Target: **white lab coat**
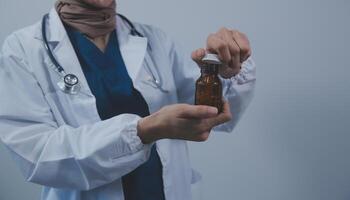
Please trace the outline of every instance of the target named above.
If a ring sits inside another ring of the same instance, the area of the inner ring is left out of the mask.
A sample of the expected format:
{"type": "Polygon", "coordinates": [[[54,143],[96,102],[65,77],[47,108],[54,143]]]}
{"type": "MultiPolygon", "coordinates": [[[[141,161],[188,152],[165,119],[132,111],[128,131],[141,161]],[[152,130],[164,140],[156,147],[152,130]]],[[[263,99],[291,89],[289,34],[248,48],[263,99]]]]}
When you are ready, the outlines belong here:
{"type": "MultiPolygon", "coordinates": [[[[53,65],[44,49],[41,32],[41,22],[13,33],[5,42],[0,55],[0,137],[20,168],[26,180],[44,186],[41,199],[88,200],[123,200],[121,177],[146,161],[149,157],[151,146],[142,144],[137,134],[136,125],[140,117],[132,114],[123,114],[101,122],[96,108],[95,99],[89,88],[74,50],[62,24],[55,10],[51,10],[47,24],[48,41],[58,61],[67,72],[77,75],[81,83],[81,92],[76,95],[69,95],[62,92],[57,85],[60,78],[53,69],[53,65]]],[[[117,33],[123,58],[135,86],[142,94],[147,102],[152,113],[166,105],[178,103],[193,103],[195,79],[199,76],[198,68],[188,55],[182,56],[173,42],[161,31],[153,27],[139,24],[134,25],[146,38],[131,36],[127,24],[118,17],[117,22],[117,33]],[[163,80],[163,86],[169,93],[162,92],[151,83],[147,65],[163,80]]],[[[167,200],[191,200],[191,183],[198,181],[198,175],[190,166],[186,141],[165,139],[156,142],[157,148],[163,167],[164,194],[167,200]]],[[[216,128],[216,131],[231,132],[251,99],[255,82],[255,67],[252,60],[248,58],[239,74],[231,79],[223,80],[224,96],[230,103],[233,116],[233,120],[216,128]]]]}

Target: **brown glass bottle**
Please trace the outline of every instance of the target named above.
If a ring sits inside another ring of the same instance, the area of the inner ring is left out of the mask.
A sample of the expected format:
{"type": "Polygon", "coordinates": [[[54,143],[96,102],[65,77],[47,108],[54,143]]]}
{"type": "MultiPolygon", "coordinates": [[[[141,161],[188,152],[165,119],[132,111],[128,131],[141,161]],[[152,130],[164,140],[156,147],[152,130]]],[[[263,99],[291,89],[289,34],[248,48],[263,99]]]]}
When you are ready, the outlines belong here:
{"type": "Polygon", "coordinates": [[[223,103],[222,100],[222,86],[221,81],[218,76],[219,67],[221,63],[215,54],[208,54],[202,59],[203,64],[201,67],[201,75],[196,82],[195,103],[197,105],[205,105],[212,106],[217,108],[219,113],[222,112],[223,103]]]}

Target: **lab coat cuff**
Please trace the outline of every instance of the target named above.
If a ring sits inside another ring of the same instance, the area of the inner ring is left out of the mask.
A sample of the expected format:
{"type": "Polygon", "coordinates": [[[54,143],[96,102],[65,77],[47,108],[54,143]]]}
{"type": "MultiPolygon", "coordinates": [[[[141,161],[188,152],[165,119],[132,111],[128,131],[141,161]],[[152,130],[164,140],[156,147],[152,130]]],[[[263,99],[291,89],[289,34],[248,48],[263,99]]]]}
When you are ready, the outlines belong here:
{"type": "Polygon", "coordinates": [[[139,151],[148,147],[149,146],[151,145],[147,144],[143,144],[141,138],[138,136],[137,131],[137,125],[140,118],[138,118],[136,119],[126,127],[126,132],[128,132],[127,136],[125,139],[129,145],[130,149],[133,153],[139,151]]]}
{"type": "Polygon", "coordinates": [[[229,88],[233,85],[242,85],[249,82],[257,80],[256,79],[256,72],[255,64],[252,58],[250,56],[246,61],[242,63],[242,68],[239,73],[232,77],[228,79],[225,79],[220,76],[220,78],[224,86],[224,88],[229,88]]]}
{"type": "Polygon", "coordinates": [[[143,151],[144,153],[144,161],[146,161],[149,157],[152,144],[143,144],[140,138],[137,134],[137,124],[140,117],[137,117],[133,119],[125,126],[124,130],[124,134],[122,136],[125,145],[126,143],[127,149],[118,149],[116,146],[117,155],[128,155],[143,151]]]}

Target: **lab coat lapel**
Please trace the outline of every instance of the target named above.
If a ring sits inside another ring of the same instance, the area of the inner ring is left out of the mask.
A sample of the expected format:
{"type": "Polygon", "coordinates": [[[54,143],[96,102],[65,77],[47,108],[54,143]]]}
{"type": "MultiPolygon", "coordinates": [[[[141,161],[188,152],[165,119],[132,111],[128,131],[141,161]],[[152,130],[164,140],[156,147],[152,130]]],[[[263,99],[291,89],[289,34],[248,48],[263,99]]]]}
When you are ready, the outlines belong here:
{"type": "MultiPolygon", "coordinates": [[[[77,76],[80,82],[81,88],[81,92],[87,95],[92,96],[91,90],[90,90],[86,79],[83,72],[75,51],[71,43],[63,24],[60,19],[55,9],[50,10],[49,18],[47,28],[47,34],[48,42],[51,47],[55,57],[58,62],[64,69],[67,74],[73,74],[77,76]]],[[[48,65],[53,65],[50,59],[47,57],[45,61],[48,65]]]]}
{"type": "MultiPolygon", "coordinates": [[[[91,96],[92,94],[87,82],[76,54],[65,29],[63,24],[60,19],[55,9],[52,9],[49,14],[49,18],[47,26],[47,35],[48,41],[57,60],[67,73],[71,73],[76,75],[79,79],[81,86],[81,92],[91,96]]],[[[119,17],[117,17],[117,34],[119,45],[120,50],[129,75],[135,84],[136,80],[144,61],[148,45],[148,41],[146,37],[142,37],[134,36],[130,34],[130,27],[119,17]]],[[[48,56],[45,61],[49,67],[49,65],[53,65],[48,56]]]]}
{"type": "Polygon", "coordinates": [[[121,53],[129,75],[135,84],[135,82],[138,74],[143,64],[143,63],[147,49],[148,43],[148,41],[146,37],[142,37],[134,36],[130,34],[130,27],[119,17],[117,17],[117,35],[121,53]]]}

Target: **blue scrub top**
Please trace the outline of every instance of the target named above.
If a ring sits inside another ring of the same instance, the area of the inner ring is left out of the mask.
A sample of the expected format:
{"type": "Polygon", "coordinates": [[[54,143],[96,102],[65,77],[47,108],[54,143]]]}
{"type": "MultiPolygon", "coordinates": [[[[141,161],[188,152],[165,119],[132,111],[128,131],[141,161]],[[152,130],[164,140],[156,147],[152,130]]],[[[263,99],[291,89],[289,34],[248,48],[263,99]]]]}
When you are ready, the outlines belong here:
{"type": "MultiPolygon", "coordinates": [[[[146,102],[139,91],[134,88],[132,81],[128,73],[120,51],[116,31],[111,32],[108,44],[104,53],[99,49],[88,39],[81,33],[67,26],[66,28],[72,44],[75,50],[90,88],[96,99],[97,108],[101,119],[105,120],[124,113],[136,114],[142,117],[149,115],[149,110],[146,102]]],[[[162,166],[159,156],[156,150],[156,145],[153,145],[149,160],[132,172],[122,177],[125,200],[165,200],[163,189],[162,166]]]]}

